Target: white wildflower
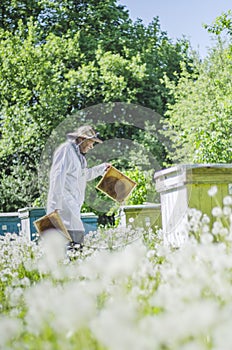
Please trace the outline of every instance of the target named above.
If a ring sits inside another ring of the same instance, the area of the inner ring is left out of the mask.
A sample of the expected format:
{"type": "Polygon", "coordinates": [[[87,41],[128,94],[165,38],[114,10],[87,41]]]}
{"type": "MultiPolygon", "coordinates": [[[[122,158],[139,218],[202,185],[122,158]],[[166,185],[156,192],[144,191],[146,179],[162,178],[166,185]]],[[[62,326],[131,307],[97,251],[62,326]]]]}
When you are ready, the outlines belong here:
{"type": "Polygon", "coordinates": [[[221,235],[223,236],[227,236],[229,234],[229,230],[225,227],[223,227],[220,232],[221,235]]]}
{"type": "Polygon", "coordinates": [[[205,233],[201,235],[200,239],[202,244],[206,244],[206,245],[212,242],[213,240],[213,236],[209,233],[205,233]]]}
{"type": "Polygon", "coordinates": [[[215,327],[212,335],[212,339],[214,344],[214,349],[231,349],[232,347],[231,326],[232,328],[231,311],[231,304],[229,308],[226,304],[225,306],[217,317],[218,318],[218,322],[217,327],[215,327]]]}
{"type": "Polygon", "coordinates": [[[44,256],[41,257],[40,261],[38,261],[38,267],[40,272],[43,273],[51,272],[54,275],[58,277],[58,276],[60,272],[59,266],[59,262],[63,260],[65,256],[65,243],[67,243],[67,240],[60,234],[55,231],[51,230],[45,233],[41,242],[41,248],[44,252],[44,256]]]}
{"type": "Polygon", "coordinates": [[[209,226],[207,225],[203,225],[202,228],[202,233],[208,233],[210,230],[209,226]]]}
{"type": "Polygon", "coordinates": [[[19,333],[22,328],[22,323],[20,320],[16,319],[12,319],[8,317],[1,316],[0,321],[1,336],[0,339],[0,348],[3,349],[7,349],[7,345],[6,343],[13,338],[19,333]]]}
{"type": "Polygon", "coordinates": [[[230,216],[232,212],[231,208],[229,206],[225,206],[223,209],[223,215],[228,216],[230,216]]]}
{"type": "Polygon", "coordinates": [[[217,186],[212,186],[208,191],[208,195],[212,197],[215,196],[218,190],[217,186]]]}
{"type": "Polygon", "coordinates": [[[212,215],[216,217],[221,217],[223,214],[222,209],[219,207],[214,207],[212,210],[212,215]]]}
{"type": "Polygon", "coordinates": [[[146,217],[145,220],[145,225],[148,227],[151,225],[150,218],[151,217],[146,217]]]}
{"type": "Polygon", "coordinates": [[[148,254],[146,255],[148,259],[153,258],[155,255],[155,251],[154,250],[150,250],[146,253],[148,254]]]}
{"type": "Polygon", "coordinates": [[[215,235],[220,234],[221,231],[223,227],[221,222],[217,221],[215,222],[214,222],[212,230],[212,233],[215,235]]]}
{"type": "Polygon", "coordinates": [[[137,311],[137,307],[135,302],[131,298],[118,295],[114,299],[110,300],[97,318],[93,319],[90,326],[93,333],[98,340],[108,348],[112,350],[119,350],[117,349],[125,350],[132,349],[139,350],[143,348],[141,343],[141,338],[138,333],[138,329],[136,325],[137,311]]]}
{"type": "Polygon", "coordinates": [[[210,219],[208,215],[204,214],[202,218],[202,223],[205,224],[209,224],[210,223],[210,219]]]}
{"type": "Polygon", "coordinates": [[[227,206],[232,205],[232,197],[230,196],[226,196],[225,198],[224,196],[223,203],[225,205],[229,205],[227,206]]]}
{"type": "Polygon", "coordinates": [[[24,291],[22,288],[18,287],[13,289],[12,290],[12,291],[10,295],[9,294],[10,299],[10,302],[12,306],[16,306],[20,301],[24,291]]]}

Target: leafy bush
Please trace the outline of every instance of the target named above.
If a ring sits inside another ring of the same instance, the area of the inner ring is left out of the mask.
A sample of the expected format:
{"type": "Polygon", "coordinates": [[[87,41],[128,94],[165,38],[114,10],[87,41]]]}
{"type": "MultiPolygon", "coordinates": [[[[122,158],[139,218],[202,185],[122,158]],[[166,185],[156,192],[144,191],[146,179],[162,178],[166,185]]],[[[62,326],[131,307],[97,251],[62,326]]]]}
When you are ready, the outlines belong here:
{"type": "Polygon", "coordinates": [[[144,171],[142,171],[137,168],[135,168],[135,169],[127,171],[125,171],[125,175],[126,175],[134,181],[135,181],[137,185],[133,191],[126,201],[127,206],[128,205],[136,205],[143,204],[146,202],[152,202],[152,203],[156,202],[158,197],[155,188],[154,179],[153,181],[154,170],[144,171]]]}

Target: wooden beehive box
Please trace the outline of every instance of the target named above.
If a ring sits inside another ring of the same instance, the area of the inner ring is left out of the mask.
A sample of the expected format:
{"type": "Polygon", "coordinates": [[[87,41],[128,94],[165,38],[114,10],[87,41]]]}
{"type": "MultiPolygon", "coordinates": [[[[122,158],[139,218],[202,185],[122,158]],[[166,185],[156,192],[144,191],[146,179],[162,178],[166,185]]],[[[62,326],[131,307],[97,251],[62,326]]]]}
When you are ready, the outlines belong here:
{"type": "Polygon", "coordinates": [[[156,184],[156,190],[160,193],[160,197],[162,220],[162,227],[165,232],[170,233],[177,233],[181,231],[181,225],[183,225],[183,220],[187,212],[188,208],[194,208],[200,210],[203,214],[207,214],[212,220],[212,209],[217,206],[223,206],[223,198],[228,195],[232,195],[232,164],[201,164],[193,165],[180,165],[156,172],[154,176],[156,184]],[[208,192],[213,186],[217,186],[217,192],[215,196],[209,196],[208,192]]]}
{"type": "Polygon", "coordinates": [[[136,186],[136,182],[132,180],[114,167],[112,165],[106,172],[97,185],[96,188],[107,195],[109,197],[115,201],[122,203],[125,199],[129,197],[130,194],[135,187],[136,186]]]}
{"type": "Polygon", "coordinates": [[[133,205],[123,206],[122,205],[120,209],[121,225],[124,226],[131,226],[134,228],[144,228],[146,231],[149,227],[150,228],[156,233],[157,229],[161,228],[161,208],[160,204],[152,203],[154,204],[133,205]]]}
{"type": "Polygon", "coordinates": [[[65,226],[62,221],[60,216],[57,210],[54,211],[44,216],[33,222],[36,229],[40,236],[41,235],[50,230],[54,230],[60,233],[67,239],[71,241],[72,240],[65,226]]]}

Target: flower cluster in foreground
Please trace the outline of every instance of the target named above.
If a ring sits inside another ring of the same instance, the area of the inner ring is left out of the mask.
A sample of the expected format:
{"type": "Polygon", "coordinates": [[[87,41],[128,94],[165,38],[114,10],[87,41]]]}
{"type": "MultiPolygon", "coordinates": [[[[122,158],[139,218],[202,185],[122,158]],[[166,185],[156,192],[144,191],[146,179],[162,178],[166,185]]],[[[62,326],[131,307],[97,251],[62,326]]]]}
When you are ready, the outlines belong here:
{"type": "Polygon", "coordinates": [[[188,228],[188,237],[183,245],[177,248],[167,244],[161,231],[153,232],[149,229],[145,231],[120,228],[93,233],[86,237],[86,246],[69,259],[66,255],[64,238],[56,232],[49,232],[39,242],[29,242],[22,236],[8,234],[0,239],[0,333],[0,349],[9,350],[35,349],[40,350],[71,350],[75,349],[102,350],[209,350],[228,350],[232,348],[231,328],[232,292],[231,277],[232,273],[231,230],[232,225],[231,208],[232,202],[227,198],[223,212],[226,219],[222,220],[221,212],[213,211],[216,219],[211,227],[208,218],[197,211],[191,210],[189,214],[188,228]]]}

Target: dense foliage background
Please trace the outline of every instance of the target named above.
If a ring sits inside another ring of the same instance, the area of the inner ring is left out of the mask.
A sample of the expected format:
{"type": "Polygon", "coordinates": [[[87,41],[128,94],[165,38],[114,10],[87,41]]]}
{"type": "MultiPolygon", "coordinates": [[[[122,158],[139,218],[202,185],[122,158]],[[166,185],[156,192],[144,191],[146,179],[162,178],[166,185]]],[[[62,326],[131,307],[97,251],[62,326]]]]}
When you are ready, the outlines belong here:
{"type": "MultiPolygon", "coordinates": [[[[134,133],[127,127],[123,128],[124,137],[134,139],[148,148],[150,152],[156,155],[161,166],[181,160],[195,162],[230,162],[231,145],[229,136],[231,129],[230,115],[231,107],[231,43],[225,47],[221,44],[215,47],[203,63],[189,51],[189,43],[182,39],[173,44],[167,34],[161,30],[158,17],[154,19],[147,27],[140,21],[132,22],[125,7],[118,4],[116,0],[74,0],[42,1],[30,0],[26,1],[2,0],[0,6],[0,108],[1,128],[0,151],[1,180],[0,189],[1,201],[0,210],[9,211],[39,203],[40,195],[37,182],[37,173],[41,153],[50,134],[60,123],[75,112],[100,103],[117,102],[135,103],[151,109],[164,116],[166,135],[178,148],[174,153],[172,149],[163,150],[162,145],[157,145],[151,134],[134,133]]],[[[226,29],[228,39],[231,35],[231,13],[220,16],[208,30],[220,38],[220,33],[226,29]]],[[[122,129],[122,125],[101,126],[106,139],[122,129]]],[[[127,171],[131,171],[135,165],[130,157],[126,165],[127,171]]],[[[142,173],[143,183],[140,187],[140,193],[145,193],[146,181],[142,173]]],[[[138,197],[143,203],[144,197],[135,193],[134,203],[138,204],[138,197]]],[[[118,164],[123,168],[126,164],[118,164]]]]}
{"type": "Polygon", "coordinates": [[[166,78],[166,80],[175,102],[174,104],[168,104],[167,116],[166,120],[167,133],[172,140],[172,144],[175,151],[170,152],[170,157],[172,161],[196,163],[231,163],[232,159],[231,155],[232,145],[232,141],[231,137],[232,127],[231,115],[232,111],[232,85],[231,81],[232,73],[232,59],[231,30],[232,28],[231,13],[221,15],[212,27],[208,27],[209,31],[218,35],[218,39],[217,43],[209,52],[208,57],[202,62],[195,61],[195,65],[193,70],[190,74],[184,65],[177,85],[166,78]],[[227,31],[227,40],[223,39],[219,36],[223,31],[227,31]]]}

